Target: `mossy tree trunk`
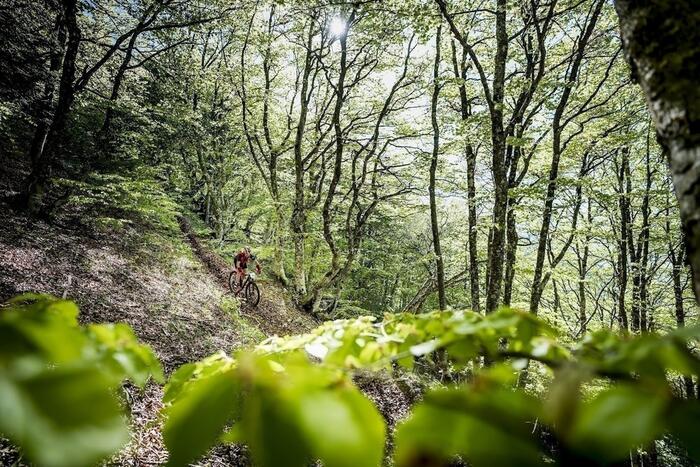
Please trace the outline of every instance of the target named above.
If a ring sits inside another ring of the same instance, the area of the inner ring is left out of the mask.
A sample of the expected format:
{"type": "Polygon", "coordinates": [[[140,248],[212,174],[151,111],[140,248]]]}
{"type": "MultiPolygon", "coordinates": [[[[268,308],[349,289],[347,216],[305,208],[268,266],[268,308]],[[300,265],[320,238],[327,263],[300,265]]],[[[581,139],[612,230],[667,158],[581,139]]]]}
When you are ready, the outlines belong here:
{"type": "Polygon", "coordinates": [[[696,0],[616,0],[615,7],[619,17],[622,39],[633,76],[640,84],[646,96],[648,106],[655,123],[658,140],[667,151],[675,190],[680,206],[681,219],[686,240],[688,262],[693,272],[693,282],[696,299],[700,298],[700,27],[700,10],[696,0]]]}

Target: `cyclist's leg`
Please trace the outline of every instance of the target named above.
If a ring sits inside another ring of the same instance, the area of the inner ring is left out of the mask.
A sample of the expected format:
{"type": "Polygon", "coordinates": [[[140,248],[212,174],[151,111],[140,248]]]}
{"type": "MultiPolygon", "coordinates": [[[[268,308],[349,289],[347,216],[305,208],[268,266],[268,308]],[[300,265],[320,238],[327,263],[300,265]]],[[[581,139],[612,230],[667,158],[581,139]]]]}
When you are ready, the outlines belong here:
{"type": "Polygon", "coordinates": [[[236,295],[240,293],[241,283],[241,268],[237,266],[236,266],[233,271],[234,277],[234,282],[236,289],[235,293],[236,295]]]}
{"type": "Polygon", "coordinates": [[[246,274],[246,269],[240,266],[237,270],[238,287],[241,288],[243,285],[246,274]]]}

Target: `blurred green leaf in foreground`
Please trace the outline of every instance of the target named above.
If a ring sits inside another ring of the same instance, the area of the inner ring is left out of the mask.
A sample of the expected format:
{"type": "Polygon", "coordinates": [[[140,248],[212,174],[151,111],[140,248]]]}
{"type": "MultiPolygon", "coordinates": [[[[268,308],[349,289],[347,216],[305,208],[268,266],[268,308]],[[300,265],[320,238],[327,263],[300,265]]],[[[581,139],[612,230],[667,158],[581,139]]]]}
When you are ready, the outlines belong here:
{"type": "Polygon", "coordinates": [[[21,295],[0,308],[0,433],[18,445],[30,460],[38,465],[59,467],[89,466],[117,451],[128,439],[127,424],[115,392],[123,380],[128,379],[143,387],[150,377],[162,382],[163,376],[160,364],[150,348],[139,343],[129,326],[121,324],[79,326],[77,321],[78,309],[73,302],[40,295],[21,295]]]}
{"type": "Polygon", "coordinates": [[[700,337],[700,329],[688,328],[664,335],[648,334],[634,337],[609,333],[590,335],[569,348],[557,342],[555,330],[533,315],[505,309],[487,316],[469,312],[437,312],[422,314],[387,314],[382,322],[368,317],[326,322],[308,334],[270,339],[233,357],[221,354],[179,368],[166,387],[164,440],[171,453],[170,465],[188,465],[218,441],[247,443],[258,466],[304,466],[317,459],[327,466],[377,466],[390,458],[399,467],[450,465],[458,456],[474,467],[558,465],[612,465],[665,434],[671,434],[698,460],[694,434],[699,427],[700,402],[681,399],[673,393],[670,378],[682,375],[697,376],[700,361],[687,345],[700,337]],[[445,364],[458,382],[462,370],[473,375],[462,382],[430,389],[394,433],[393,453],[385,453],[385,424],[376,407],[353,385],[353,376],[357,370],[412,371],[417,364],[439,354],[446,356],[445,364]],[[530,377],[540,379],[545,389],[538,395],[519,389],[518,376],[529,360],[530,377]]]}

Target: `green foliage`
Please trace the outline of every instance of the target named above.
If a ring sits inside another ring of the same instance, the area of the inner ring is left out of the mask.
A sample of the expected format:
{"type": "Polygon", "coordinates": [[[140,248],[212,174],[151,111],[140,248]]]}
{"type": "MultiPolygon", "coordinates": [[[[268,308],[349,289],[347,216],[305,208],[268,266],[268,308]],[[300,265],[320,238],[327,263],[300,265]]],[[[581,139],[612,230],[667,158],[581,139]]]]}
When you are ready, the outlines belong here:
{"type": "Polygon", "coordinates": [[[566,357],[567,351],[554,340],[555,331],[543,322],[528,314],[509,309],[504,309],[497,313],[486,316],[471,312],[436,311],[419,315],[407,314],[386,314],[383,321],[377,323],[374,317],[363,317],[352,320],[327,321],[309,334],[284,338],[273,337],[257,346],[258,351],[276,353],[305,349],[309,354],[323,361],[326,365],[350,368],[370,367],[377,368],[390,368],[393,361],[410,367],[414,357],[421,357],[439,348],[445,348],[457,363],[464,364],[482,355],[495,359],[501,354],[531,353],[539,358],[559,359],[566,357]],[[506,338],[505,344],[500,343],[506,338]]]}
{"type": "MultiPolygon", "coordinates": [[[[147,3],[81,3],[78,21],[82,38],[76,64],[105,64],[75,97],[65,130],[46,140],[38,129],[50,126],[62,71],[48,72],[55,53],[64,54],[53,6],[32,5],[1,11],[0,57],[12,56],[0,77],[0,143],[10,154],[27,155],[33,141],[48,141],[45,160],[71,196],[64,208],[103,231],[130,232],[144,227],[174,239],[179,236],[176,198],[202,218],[202,230],[227,254],[250,242],[280,279],[305,280],[309,297],[333,297],[336,316],[351,317],[391,310],[430,308],[429,288],[434,272],[433,239],[425,231],[429,120],[426,112],[417,111],[427,88],[436,28],[442,20],[434,1],[394,0],[350,4],[276,1],[255,6],[225,1],[153,3],[164,8],[148,29],[136,27],[147,3]],[[349,35],[348,84],[338,89],[338,41],[327,36],[326,26],[352,9],[358,10],[349,35]],[[375,121],[392,81],[402,73],[407,41],[415,32],[419,45],[407,61],[406,79],[387,105],[387,118],[375,121]],[[100,43],[130,30],[139,32],[132,43],[138,56],[123,63],[128,36],[111,59],[100,43]],[[334,140],[331,115],[335,98],[343,136],[334,140]],[[106,108],[115,111],[110,132],[100,132],[106,108]],[[121,65],[128,67],[123,84],[112,79],[121,65]],[[310,101],[306,122],[300,120],[303,99],[310,101]],[[311,85],[299,99],[306,71],[311,85]],[[87,174],[95,170],[120,170],[120,174],[87,174]],[[295,217],[303,218],[297,233],[290,226],[295,217]],[[344,156],[336,163],[331,156],[333,146],[344,156]]],[[[540,315],[577,339],[588,330],[614,327],[620,309],[649,319],[640,331],[681,327],[690,302],[677,212],[660,149],[652,143],[641,92],[628,83],[628,68],[619,49],[615,11],[608,1],[587,45],[577,77],[571,77],[571,61],[594,2],[544,2],[524,8],[511,1],[504,16],[510,45],[501,58],[492,29],[493,11],[469,3],[445,8],[472,45],[465,77],[454,77],[464,50],[443,23],[444,57],[438,81],[443,85],[437,112],[441,141],[437,188],[443,255],[450,284],[449,303],[456,307],[479,303],[465,284],[466,240],[480,250],[476,270],[493,258],[505,262],[505,289],[513,288],[509,303],[527,305],[537,246],[552,171],[557,174],[551,216],[540,315]],[[508,178],[508,199],[495,203],[496,153],[492,138],[499,114],[508,126],[501,178],[508,178]],[[479,61],[487,71],[508,64],[501,102],[487,103],[490,92],[474,78],[479,61]],[[467,180],[476,179],[477,225],[466,225],[467,180]],[[490,244],[493,233],[507,228],[506,253],[490,244]],[[564,90],[571,100],[560,123],[552,121],[564,90]],[[627,261],[628,283],[618,282],[625,258],[635,250],[645,258],[627,261]],[[631,225],[623,229],[621,200],[628,200],[631,225]],[[487,211],[492,206],[508,213],[508,227],[487,211]],[[554,166],[551,147],[561,138],[562,160],[554,166]],[[459,110],[459,86],[466,94],[468,119],[459,110]],[[466,167],[466,144],[474,151],[475,169],[466,167]],[[630,151],[627,169],[620,164],[623,149],[630,151]]],[[[578,344],[565,347],[551,327],[527,314],[505,310],[488,316],[448,312],[332,321],[305,335],[271,339],[236,359],[220,354],[177,370],[166,387],[165,436],[173,464],[184,465],[205,452],[230,425],[226,440],[247,442],[260,465],[301,464],[318,457],[327,465],[377,465],[383,454],[383,425],[375,409],[349,382],[357,368],[405,371],[445,357],[443,370],[456,380],[477,378],[468,385],[430,392],[397,433],[395,459],[401,465],[440,463],[458,454],[474,465],[533,465],[542,461],[610,463],[668,431],[699,457],[694,441],[700,417],[697,402],[677,400],[668,381],[672,376],[700,374],[698,358],[687,346],[698,330],[629,338],[605,331],[589,334],[578,344]],[[520,370],[528,367],[538,399],[512,388],[520,370]],[[551,433],[555,444],[543,446],[532,430],[551,433]]],[[[72,304],[35,297],[31,305],[16,303],[0,318],[0,428],[41,464],[89,464],[122,442],[124,427],[110,392],[125,377],[142,386],[151,375],[160,376],[157,361],[125,325],[78,326],[72,304]],[[47,402],[46,387],[54,387],[58,405],[47,402]]],[[[246,341],[258,340],[259,332],[242,318],[234,301],[221,302],[246,341]]],[[[163,236],[156,234],[140,244],[162,249],[163,236]]]]}
{"type": "Polygon", "coordinates": [[[127,226],[136,224],[142,228],[171,234],[179,231],[176,219],[181,209],[163,190],[159,183],[154,180],[158,174],[156,169],[140,168],[126,176],[110,174],[94,174],[86,182],[62,181],[76,193],[71,197],[70,202],[81,209],[86,210],[97,226],[106,230],[121,229],[127,226]]]}
{"type": "Polygon", "coordinates": [[[164,428],[164,440],[170,451],[169,465],[185,465],[194,460],[211,445],[235,412],[237,402],[236,397],[238,384],[231,369],[205,378],[200,378],[189,384],[186,392],[178,398],[177,402],[168,408],[168,418],[164,428]]]}
{"type": "Polygon", "coordinates": [[[91,325],[87,326],[87,333],[91,346],[84,350],[86,354],[91,353],[100,360],[102,366],[108,367],[109,372],[117,376],[120,380],[127,378],[142,388],[151,376],[160,382],[163,378],[159,361],[150,348],[139,343],[130,326],[122,323],[109,324],[91,325]]]}
{"type": "Polygon", "coordinates": [[[622,384],[601,393],[589,403],[580,408],[567,434],[570,443],[579,449],[580,453],[595,459],[623,459],[634,446],[641,446],[653,440],[663,428],[663,418],[669,395],[662,391],[655,391],[636,385],[622,384]]]}
{"type": "Polygon", "coordinates": [[[700,446],[697,442],[697,431],[700,424],[700,404],[694,401],[686,401],[675,404],[673,408],[670,412],[668,422],[671,432],[682,442],[683,446],[687,449],[690,456],[697,461],[700,459],[700,446]]]}
{"type": "Polygon", "coordinates": [[[238,373],[246,388],[246,399],[237,438],[251,446],[254,457],[260,465],[305,465],[310,460],[318,458],[330,467],[338,467],[358,465],[376,465],[383,458],[384,432],[383,421],[370,402],[349,383],[347,376],[325,368],[312,365],[307,359],[294,353],[279,359],[256,356],[242,357],[238,373]]]}
{"type": "Polygon", "coordinates": [[[77,321],[78,309],[72,302],[39,295],[22,295],[10,301],[5,309],[0,310],[0,432],[22,448],[29,459],[40,465],[53,466],[72,466],[91,465],[119,449],[127,440],[128,433],[115,392],[122,380],[129,379],[142,387],[151,376],[158,381],[164,380],[160,364],[150,348],[138,343],[130,327],[120,324],[79,326],[77,321]]]}
{"type": "Polygon", "coordinates": [[[59,466],[91,465],[96,461],[114,452],[128,440],[128,433],[118,404],[112,394],[113,381],[103,373],[95,368],[76,366],[68,366],[51,369],[35,362],[22,362],[0,376],[0,411],[3,415],[0,424],[0,431],[24,449],[26,455],[40,465],[59,466]]]}
{"type": "Polygon", "coordinates": [[[350,383],[346,374],[325,367],[314,365],[298,352],[273,356],[243,354],[237,362],[219,354],[197,364],[184,366],[174,374],[166,389],[166,418],[164,439],[171,453],[170,465],[186,465],[200,455],[217,440],[225,425],[233,422],[233,428],[223,437],[228,442],[239,441],[248,444],[257,463],[262,466],[293,465],[303,466],[316,457],[329,466],[377,465],[383,457],[384,423],[372,404],[350,383]]]}
{"type": "Polygon", "coordinates": [[[401,466],[424,465],[426,459],[443,462],[458,454],[469,460],[471,466],[507,466],[516,465],[529,466],[541,464],[541,456],[532,434],[531,422],[538,416],[539,401],[521,392],[517,392],[492,384],[481,384],[466,388],[438,390],[428,394],[423,402],[415,408],[410,419],[399,427],[396,437],[396,463],[401,466]]]}
{"type": "Polygon", "coordinates": [[[599,333],[586,337],[581,344],[568,349],[555,342],[553,328],[531,315],[505,309],[485,317],[471,312],[434,312],[420,315],[387,314],[381,323],[370,317],[327,322],[306,335],[270,339],[234,359],[221,354],[177,370],[166,389],[166,444],[173,454],[172,465],[186,465],[214,444],[226,425],[231,427],[222,440],[247,443],[258,465],[304,465],[315,458],[330,466],[380,465],[384,454],[384,424],[376,408],[350,382],[356,368],[396,369],[396,363],[409,367],[441,348],[454,372],[467,367],[477,373],[470,383],[429,391],[395,434],[394,460],[397,466],[445,465],[456,455],[477,466],[542,465],[546,463],[604,465],[618,461],[667,432],[681,440],[693,456],[698,456],[691,441],[700,411],[698,402],[675,398],[667,378],[667,371],[698,376],[700,360],[686,348],[688,340],[700,339],[700,329],[686,329],[662,336],[648,335],[633,338],[599,333]],[[538,362],[555,376],[547,392],[539,398],[513,387],[519,370],[525,361],[538,362]],[[550,435],[549,443],[542,442],[541,432],[550,435]],[[193,432],[197,443],[187,444],[193,432]],[[205,418],[201,413],[216,414],[205,418]]]}

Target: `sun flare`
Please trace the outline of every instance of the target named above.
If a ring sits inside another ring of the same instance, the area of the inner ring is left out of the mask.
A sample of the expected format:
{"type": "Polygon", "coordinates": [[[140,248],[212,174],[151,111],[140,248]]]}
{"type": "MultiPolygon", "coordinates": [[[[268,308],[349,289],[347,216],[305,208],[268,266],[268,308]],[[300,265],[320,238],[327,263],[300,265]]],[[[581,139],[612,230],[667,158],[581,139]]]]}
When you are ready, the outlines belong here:
{"type": "Polygon", "coordinates": [[[346,30],[346,23],[342,18],[338,17],[334,17],[331,21],[329,26],[329,30],[332,35],[336,37],[342,36],[346,30]]]}

